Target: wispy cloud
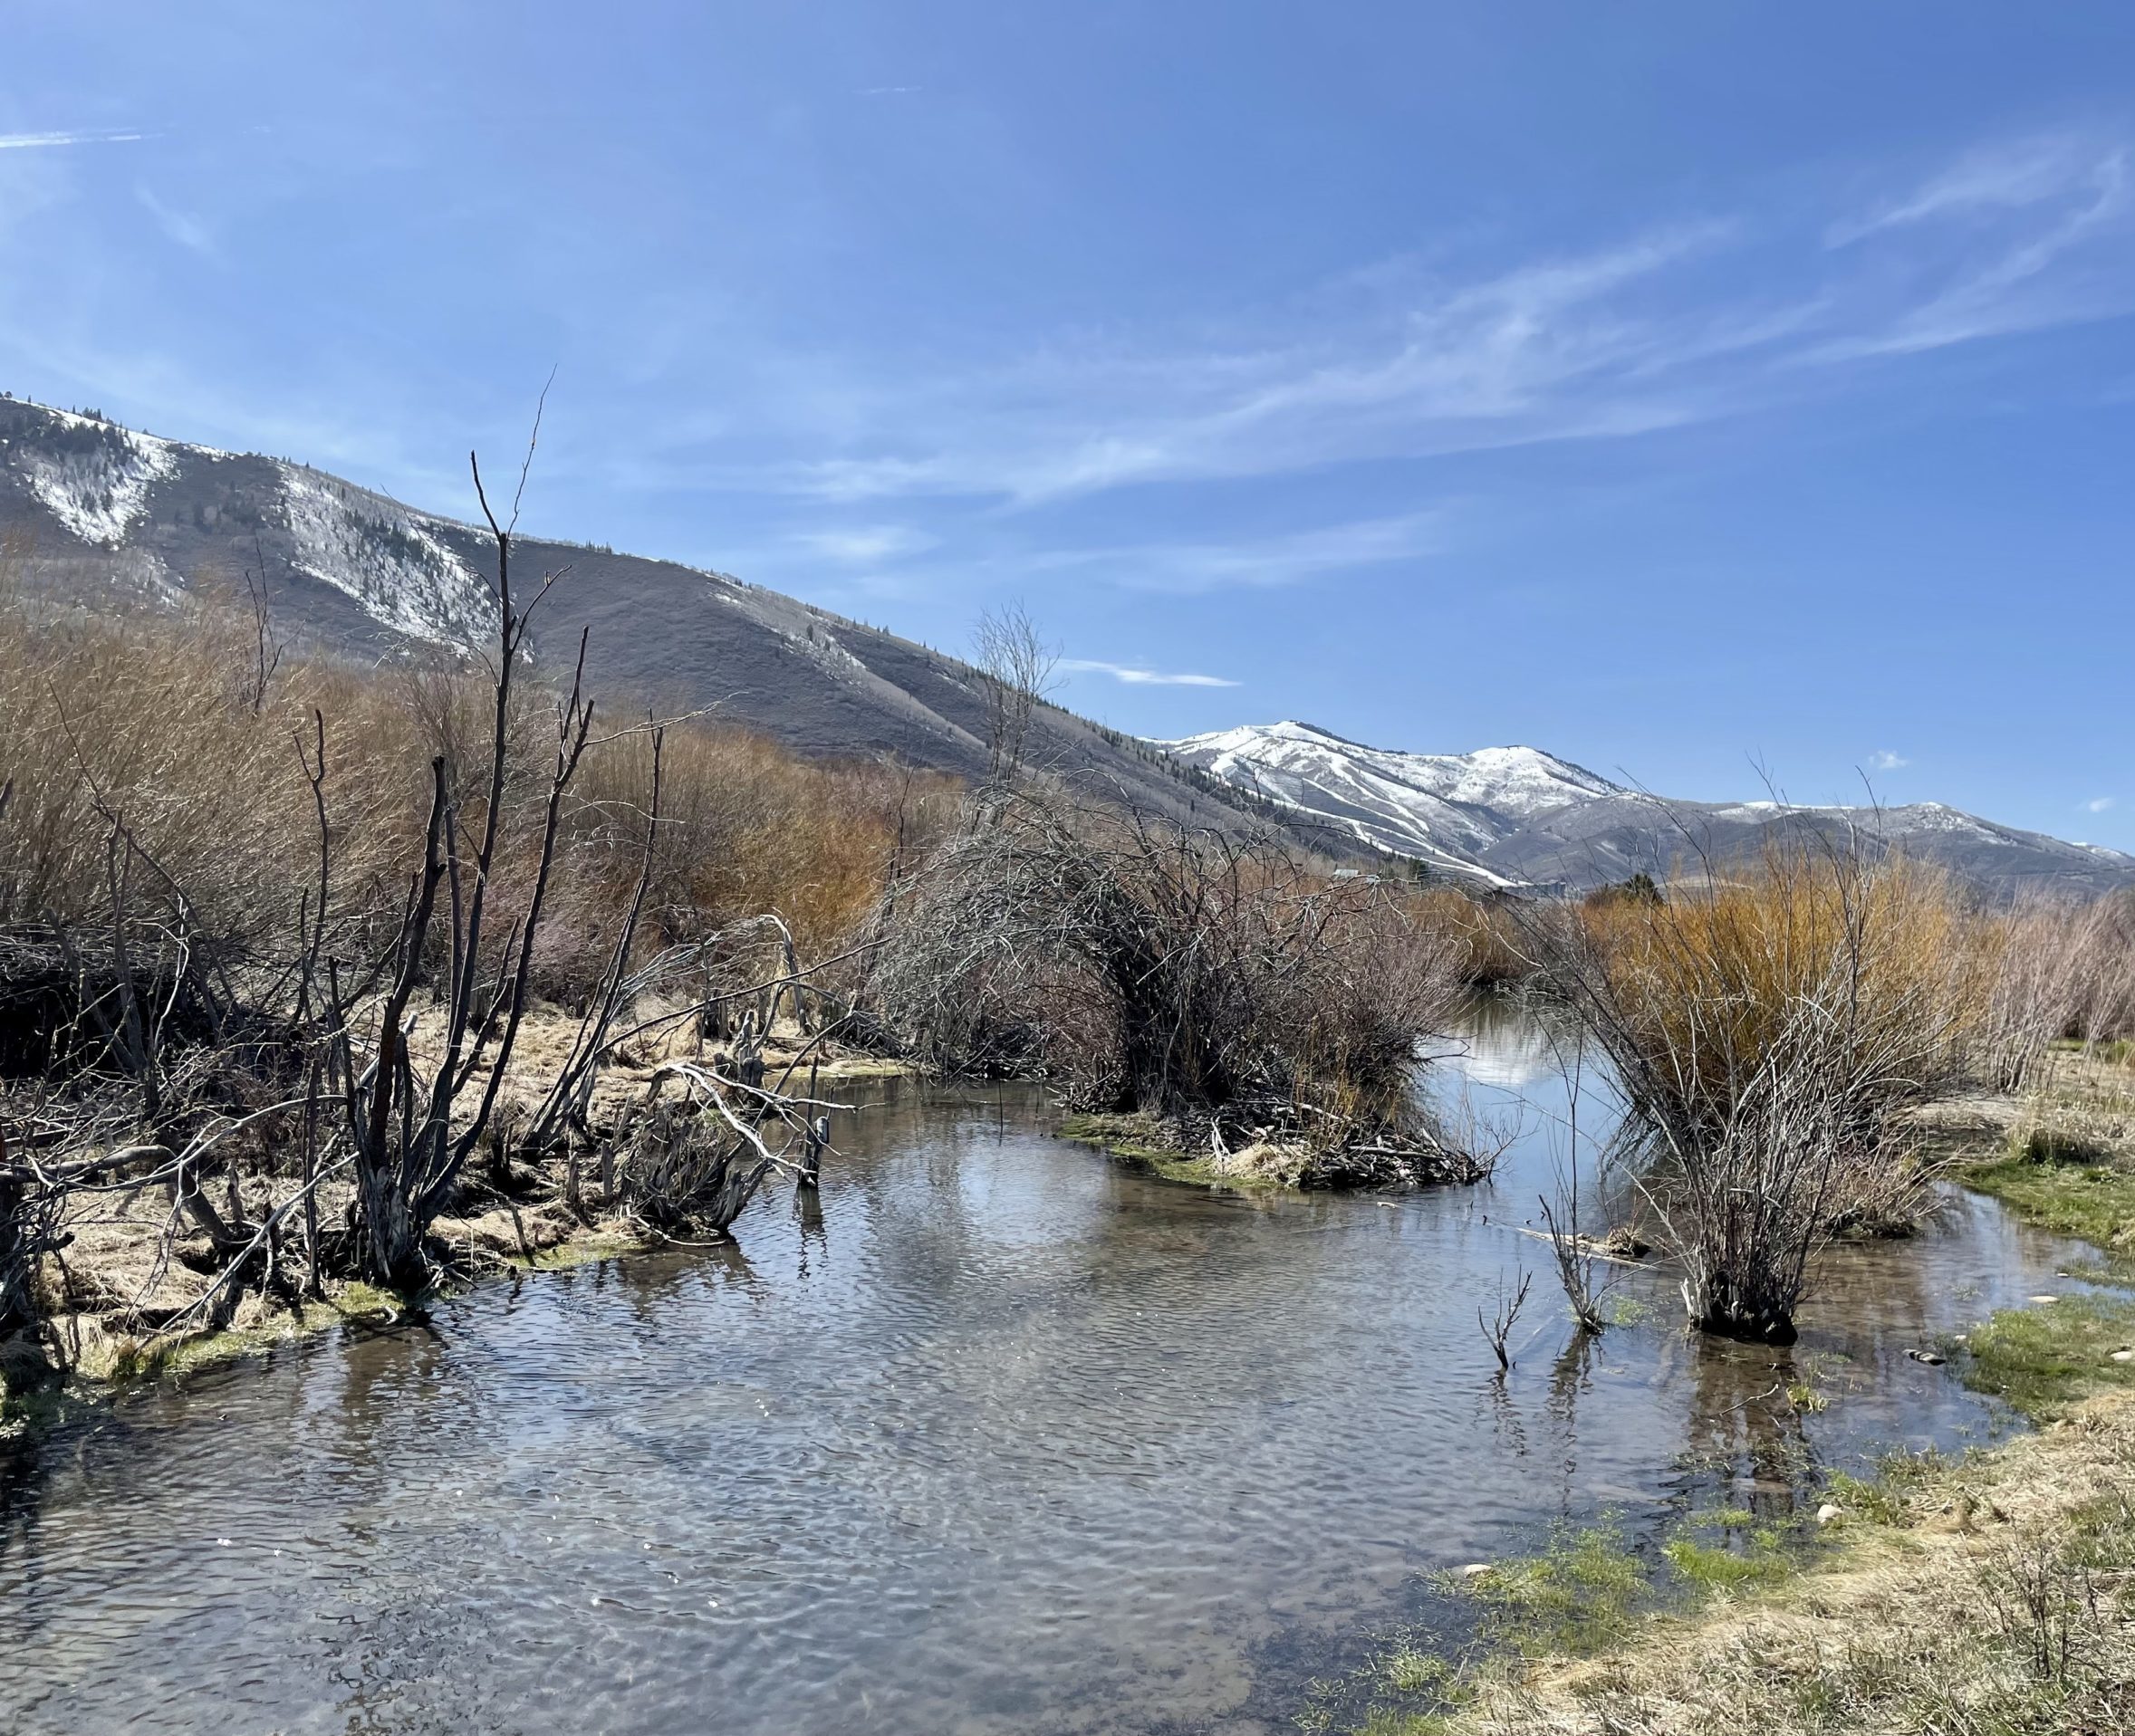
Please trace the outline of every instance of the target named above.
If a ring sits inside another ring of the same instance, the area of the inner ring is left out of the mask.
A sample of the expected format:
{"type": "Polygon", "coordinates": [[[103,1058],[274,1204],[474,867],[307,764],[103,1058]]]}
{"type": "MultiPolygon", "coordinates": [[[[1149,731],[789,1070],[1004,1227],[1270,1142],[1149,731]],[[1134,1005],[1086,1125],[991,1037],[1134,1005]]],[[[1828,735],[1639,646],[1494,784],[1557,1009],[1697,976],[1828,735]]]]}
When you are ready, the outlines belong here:
{"type": "Polygon", "coordinates": [[[2135,155],[2121,138],[2071,133],[1967,150],[1945,168],[1834,221],[1829,206],[1663,223],[1582,253],[1487,262],[1472,269],[1405,260],[1348,274],[1284,307],[1227,311],[1203,327],[1065,337],[1023,354],[930,364],[925,377],[870,379],[860,366],[767,398],[793,408],[784,459],[713,470],[712,484],[850,502],[934,496],[994,500],[1018,510],[1115,489],[1257,477],[1565,441],[1620,440],[1842,393],[1859,364],[2135,311],[2135,155]]]}
{"type": "Polygon", "coordinates": [[[1331,572],[1426,558],[1441,551],[1443,514],[1433,513],[1361,520],[1247,539],[1222,542],[1161,542],[1044,551],[1027,558],[1026,566],[1035,572],[1086,571],[1121,587],[1178,592],[1202,592],[1234,587],[1283,587],[1331,572]]]}
{"type": "Polygon", "coordinates": [[[1142,686],[1169,686],[1221,688],[1236,687],[1242,685],[1235,680],[1206,674],[1161,672],[1136,666],[1125,666],[1095,659],[1063,658],[1054,666],[1063,671],[1107,675],[1124,684],[1142,686]]]}
{"type": "Polygon", "coordinates": [[[1826,237],[1832,246],[1846,246],[1882,231],[1928,221],[2009,212],[2052,202],[2064,197],[2069,187],[2096,175],[2101,157],[2098,144],[2077,133],[2053,132],[1975,148],[1908,194],[1832,225],[1826,237]]]}
{"type": "Polygon", "coordinates": [[[155,136],[147,132],[127,129],[89,129],[78,130],[0,134],[0,150],[60,149],[82,145],[139,142],[155,136]]]}
{"type": "Polygon", "coordinates": [[[1909,354],[2121,314],[2130,310],[2130,241],[2135,235],[2129,185],[2130,151],[2125,141],[2069,134],[2030,139],[1973,153],[1906,198],[1842,232],[1849,243],[1878,236],[1895,251],[1890,264],[1915,290],[1885,315],[1813,346],[1803,360],[1829,363],[1909,354]]]}
{"type": "Polygon", "coordinates": [[[797,491],[845,500],[924,494],[996,494],[1026,504],[1139,484],[1265,475],[1377,456],[1470,450],[1541,439],[1643,431],[1682,420],[1682,408],[1627,378],[1665,341],[1658,330],[1601,304],[1714,243],[1725,225],[1701,225],[1658,233],[1585,256],[1538,263],[1464,284],[1428,284],[1344,331],[1280,337],[1262,348],[1092,354],[1057,350],[925,392],[899,407],[900,423],[923,427],[931,409],[942,433],[933,448],[832,457],[798,465],[785,479],[797,491]],[[1576,388],[1612,374],[1625,379],[1622,392],[1581,402],[1576,388]]]}
{"type": "Polygon", "coordinates": [[[911,555],[936,546],[938,538],[900,524],[801,532],[793,539],[800,546],[818,555],[844,563],[867,564],[911,555]]]}
{"type": "Polygon", "coordinates": [[[212,235],[203,223],[196,216],[166,205],[145,186],[136,186],[136,198],[166,236],[177,245],[211,258],[216,251],[212,235]]]}
{"type": "Polygon", "coordinates": [[[1876,771],[1893,771],[1906,767],[1910,763],[1909,759],[1890,749],[1880,749],[1869,755],[1866,762],[1869,769],[1876,771]]]}
{"type": "Polygon", "coordinates": [[[884,85],[860,89],[856,93],[864,97],[888,96],[919,93],[924,88],[917,85],[884,85]]]}
{"type": "Polygon", "coordinates": [[[2117,798],[2111,796],[2095,797],[2080,804],[2080,810],[2093,814],[2100,814],[2110,810],[2117,806],[2117,798]]]}

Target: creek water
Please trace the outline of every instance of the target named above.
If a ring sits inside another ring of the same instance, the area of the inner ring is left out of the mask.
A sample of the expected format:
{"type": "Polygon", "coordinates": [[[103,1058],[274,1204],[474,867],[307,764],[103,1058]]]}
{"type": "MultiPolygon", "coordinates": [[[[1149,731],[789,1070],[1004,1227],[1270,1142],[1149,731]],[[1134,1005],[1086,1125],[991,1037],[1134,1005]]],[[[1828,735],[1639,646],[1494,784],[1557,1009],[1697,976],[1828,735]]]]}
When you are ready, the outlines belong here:
{"type": "MultiPolygon", "coordinates": [[[[1428,1572],[1532,1546],[1553,1519],[1614,1511],[1635,1534],[1722,1497],[1778,1513],[1875,1447],[1984,1439],[1998,1418],[1955,1379],[1904,1353],[2044,1288],[2081,1250],[2017,1226],[1986,1201],[1957,1195],[1926,1234],[1831,1254],[1791,1354],[1687,1338],[1666,1274],[1613,1268],[1628,1324],[1575,1341],[1539,1242],[1520,1232],[1570,1152],[1568,1093],[1545,1029],[1521,1014],[1481,1020],[1436,1071],[1524,1129],[1488,1185],[1396,1195],[1225,1195],[1161,1180],[1051,1136],[1038,1094],[869,1087],[810,1207],[781,1190],[751,1205],[732,1248],[666,1252],[479,1288],[391,1332],[345,1331],[222,1373],[138,1389],[0,1465],[0,1726],[15,1732],[888,1732],[897,1736],[1289,1730],[1310,1677],[1351,1662],[1388,1623],[1459,1624],[1428,1572]],[[1476,1319],[1518,1269],[1536,1274],[1504,1380],[1476,1319]],[[1802,1415],[1784,1389],[1806,1376],[1831,1404],[1802,1415]]],[[[1588,1093],[1585,1128],[1604,1131],[1605,1103],[1588,1093]]]]}

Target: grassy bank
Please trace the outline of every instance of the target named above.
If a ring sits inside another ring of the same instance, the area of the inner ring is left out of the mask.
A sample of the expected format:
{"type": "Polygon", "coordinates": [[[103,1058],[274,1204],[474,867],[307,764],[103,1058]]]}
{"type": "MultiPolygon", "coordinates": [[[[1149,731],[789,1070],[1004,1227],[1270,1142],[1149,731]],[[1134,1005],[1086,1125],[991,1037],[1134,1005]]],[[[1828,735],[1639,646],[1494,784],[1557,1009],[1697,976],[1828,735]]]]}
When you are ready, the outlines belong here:
{"type": "Polygon", "coordinates": [[[1966,1377],[2007,1396],[2043,1424],[2038,1433],[1958,1458],[1908,1453],[1887,1458],[1871,1478],[1833,1477],[1818,1513],[1777,1525],[1726,1507],[1693,1513],[1655,1548],[1638,1549],[1613,1521],[1560,1530],[1538,1554],[1446,1577],[1446,1591],[1474,1607],[1478,1643],[1466,1661],[1439,1656],[1412,1636],[1392,1636],[1369,1674],[1369,1711],[1343,1724],[1308,1706],[1300,1727],[1381,1736],[1832,1736],[1862,1731],[2020,1736],[2135,1730],[2135,1365],[2110,1362],[2103,1347],[2135,1333],[2135,1306],[2115,1299],[2079,1311],[2064,1305],[1990,1322],[1966,1377]]]}
{"type": "MultiPolygon", "coordinates": [[[[1465,1660],[1436,1655],[1411,1637],[1393,1636],[1370,1676],[1369,1712],[1343,1725],[1309,1707],[1301,1726],[1386,1736],[1833,1736],[1856,1731],[2006,1736],[2135,1731],[2135,1295],[2108,1289],[1998,1312],[1949,1348],[1955,1376],[2011,1405],[2037,1432],[1961,1456],[1894,1454],[1868,1477],[1839,1476],[1791,1522],[1761,1524],[1749,1512],[1711,1508],[1641,1549],[1612,1522],[1561,1530],[1535,1555],[1447,1577],[1445,1589],[1471,1607],[1478,1642],[1465,1660]]],[[[2111,1263],[2097,1276],[2126,1281],[2135,1271],[2135,1153],[2127,1111],[2134,1079],[2121,1056],[2063,1050],[2025,1098],[1959,1104],[1928,1122],[1930,1140],[1963,1180],[1997,1196],[2029,1223],[2098,1242],[2111,1263]]]]}
{"type": "Polygon", "coordinates": [[[2073,1403],[2053,1427],[1962,1461],[1896,1460],[1876,1480],[1833,1488],[1839,1515],[1812,1538],[1777,1539],[1727,1552],[1724,1572],[1694,1538],[1669,1545],[1669,1586],[1657,1589],[1647,1569],[1594,1542],[1480,1577],[1493,1629],[1515,1643],[1422,1711],[1385,1704],[1366,1726],[1377,1736],[1597,1736],[1631,1731],[1664,1736],[1717,1736],[1753,1729],[1776,1736],[1889,1731],[2024,1736],[2135,1728],[2135,1634],[2125,1602],[2135,1581],[2135,1403],[2123,1392],[2073,1403]],[[1643,1607],[1669,1590],[1684,1607],[1664,1614],[1643,1607]],[[1588,1656],[1565,1634],[1600,1638],[1588,1656]]]}
{"type": "Polygon", "coordinates": [[[2135,1057],[2125,1043],[2089,1049],[2060,1046],[2023,1098],[1957,1107],[1942,1127],[1944,1148],[1963,1184],[2002,1200],[2029,1223],[2090,1241],[2105,1253],[2107,1275],[2135,1280],[2135,1057]]]}

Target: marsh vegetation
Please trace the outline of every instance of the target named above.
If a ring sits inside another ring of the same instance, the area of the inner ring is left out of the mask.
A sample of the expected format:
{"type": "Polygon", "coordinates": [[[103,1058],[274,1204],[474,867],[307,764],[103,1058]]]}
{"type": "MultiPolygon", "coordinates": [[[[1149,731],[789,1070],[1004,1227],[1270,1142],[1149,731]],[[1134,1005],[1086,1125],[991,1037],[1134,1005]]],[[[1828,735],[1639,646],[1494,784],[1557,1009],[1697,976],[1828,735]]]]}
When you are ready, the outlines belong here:
{"type": "MultiPolygon", "coordinates": [[[[969,676],[988,695],[989,775],[973,788],[890,763],[809,763],[705,716],[611,712],[578,678],[549,684],[528,651],[551,575],[515,580],[509,516],[495,523],[494,638],[484,655],[356,670],[281,642],[260,599],[105,619],[52,613],[24,589],[0,609],[0,1372],[15,1401],[70,1372],[120,1376],[342,1320],[362,1328],[337,1357],[450,1301],[469,1279],[630,1246],[741,1262],[737,1224],[818,1271],[843,1151],[869,1145],[852,1072],[887,1065],[1019,1097],[1022,1172],[988,1169],[982,1196],[1018,1232],[1032,1173],[1117,1242],[1093,1251],[1057,1226],[976,1263],[1000,1294],[1060,1235],[1073,1256],[1031,1305],[1063,1319],[991,1350],[1040,1382],[1078,1367],[1072,1300],[1114,1284],[1077,1417],[1143,1370],[1125,1347],[1199,1343],[1211,1383],[1344,1338],[1396,1292],[1419,1344],[1375,1339],[1375,1376],[1319,1355],[1311,1379],[1346,1395],[1338,1418],[1289,1455],[1228,1410],[1199,1420],[1284,1489],[1376,1432],[1381,1387],[1442,1467],[1447,1380],[1485,1396],[1459,1419],[1495,1443],[1444,1495],[1483,1501],[1535,1434],[1576,1458],[1574,1417],[1619,1357],[1688,1357],[1699,1431],[1734,1431],[1728,1476],[1785,1492],[1784,1514],[1713,1499],[1633,1538],[1545,1479],[1521,1482],[1493,1538],[1564,1516],[1555,1539],[1444,1589],[1486,1639],[1534,1664],[1636,1638],[1652,1612],[1783,1591],[1834,1544],[1799,1503],[1836,1490],[1813,1441],[1832,1430],[1863,1446],[1874,1401],[1793,1346],[1826,1309],[1903,1308],[1860,1352],[1880,1381],[1943,1367],[2032,1415],[2135,1380],[2126,1305],[2085,1294],[1957,1327],[1914,1294],[1953,1173],[2115,1257],[2135,1239],[2135,953],[2126,903],[1997,907],[1873,842],[1803,834],[1748,862],[1694,861],[1592,898],[1486,899],[1318,856],[1280,824],[1202,828],[1135,810],[1029,760],[1048,662],[1026,619],[990,622],[969,676]],[[1552,1163],[1496,1164],[1522,1140],[1443,1092],[1486,995],[1509,989],[1559,1098],[1552,1163]],[[1304,1278],[1271,1299],[1228,1264],[1238,1198],[1202,1199],[1089,1162],[1072,1171],[1035,1128],[1065,1114],[1179,1178],[1243,1187],[1304,1278]],[[1339,1187],[1383,1190],[1369,1201],[1285,1197],[1339,1187]]],[[[2092,1498],[2122,1439],[2109,1417],[2066,1504],[2092,1554],[2026,1531],[2022,1570],[1959,1564],[1976,1599],[2032,1597],[2063,1649],[2033,1654],[2015,1616],[1967,1629],[1970,1664],[2094,1709],[2115,1667],[2125,1526],[2092,1498]]],[[[1486,1674],[1412,1638],[1379,1672],[1388,1719],[1502,1720],[1555,1689],[1486,1674]]],[[[985,1212],[928,1172],[867,1234],[871,1261],[989,1248],[985,1212]]],[[[1024,1391],[929,1415],[980,1466],[1036,1401],[1024,1391]]],[[[1182,1400],[1158,1383],[1120,1441],[1172,1441],[1182,1400]]],[[[1835,1505],[1919,1516],[1919,1481],[1842,1491],[1835,1505]]],[[[657,1409],[704,1379],[667,1359],[636,1397],[657,1409]]],[[[1365,1549],[1384,1528],[1334,1503],[1327,1545],[1365,1549]]],[[[2023,1257],[2031,1284],[2083,1258],[2059,1244],[2023,1257]]],[[[1203,1564],[1220,1561],[1228,1509],[1201,1509],[1203,1564]]],[[[1867,1690],[1827,1671],[1813,1692],[1852,1713],[1867,1690]]],[[[1107,1516],[1120,1539],[1147,1533],[1149,1511],[1128,1499],[1107,1516]]],[[[878,1299],[924,1317],[938,1302],[917,1280],[878,1299]]],[[[1424,1526],[1434,1547],[1470,1537],[1437,1505],[1424,1526]]],[[[825,1378],[870,1391],[865,1351],[825,1378]]],[[[1940,1375],[1928,1410],[1973,1402],[1940,1375]]],[[[915,1721],[945,1711],[903,1679],[915,1721]]],[[[1725,1705],[1755,1704],[1746,1664],[1725,1705]]]]}

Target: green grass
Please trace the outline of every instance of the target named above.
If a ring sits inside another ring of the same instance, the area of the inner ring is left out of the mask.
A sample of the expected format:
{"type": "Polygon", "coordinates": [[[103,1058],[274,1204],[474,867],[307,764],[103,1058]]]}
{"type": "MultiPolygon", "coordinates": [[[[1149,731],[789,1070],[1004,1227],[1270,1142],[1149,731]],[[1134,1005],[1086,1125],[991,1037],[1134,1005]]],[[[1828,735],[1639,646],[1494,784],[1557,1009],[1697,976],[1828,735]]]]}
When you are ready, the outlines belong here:
{"type": "Polygon", "coordinates": [[[1610,1518],[1588,1527],[1557,1526],[1543,1553],[1500,1562],[1463,1583],[1466,1590],[1487,1608],[1486,1636],[1528,1654],[1588,1654],[1604,1648],[1629,1631],[1634,1616],[1651,1597],[1649,1570],[1630,1549],[1616,1520],[1610,1518]]]}
{"type": "Polygon", "coordinates": [[[1431,1635],[1412,1627],[1396,1627],[1376,1636],[1377,1653],[1370,1664],[1342,1677],[1316,1679],[1293,1722],[1299,1730],[1313,1733],[1342,1731],[1344,1736],[1440,1736],[1451,1711],[1466,1701],[1467,1691],[1457,1664],[1431,1649],[1431,1635]]]}
{"type": "Polygon", "coordinates": [[[1826,1483],[1826,1497],[1848,1516],[1861,1518],[1877,1526],[1896,1527],[1909,1522],[1919,1491],[1947,1472],[1950,1463],[1942,1453],[1932,1448],[1918,1451],[1895,1451],[1878,1459],[1875,1476],[1863,1479],[1842,1472],[1832,1473],[1826,1483]]]}
{"type": "Polygon", "coordinates": [[[256,1356],[342,1324],[353,1318],[395,1313],[406,1308],[402,1300],[365,1282],[355,1280],[338,1286],[331,1300],[308,1302],[294,1312],[279,1313],[253,1324],[178,1338],[150,1338],[121,1346],[103,1377],[121,1382],[158,1376],[184,1376],[256,1356]]]}
{"type": "MultiPolygon", "coordinates": [[[[1967,1185],[1997,1198],[2027,1221],[2048,1230],[2088,1240],[2101,1248],[2118,1251],[2135,1249],[2135,1170],[2102,1158],[2014,1156],[1965,1169],[1962,1178],[1967,1185]]],[[[2028,1137],[2034,1143],[2045,1136],[2035,1133],[2028,1137]]]]}
{"type": "Polygon", "coordinates": [[[34,1434],[53,1425],[62,1415],[65,1403],[64,1388],[59,1379],[47,1377],[30,1379],[19,1375],[14,1379],[0,1378],[0,1443],[34,1434]]]}
{"type": "Polygon", "coordinates": [[[506,1265],[524,1271],[560,1271],[648,1250],[648,1239],[631,1231],[597,1226],[584,1229],[560,1242],[534,1251],[531,1260],[520,1252],[498,1255],[506,1265]]]}
{"type": "Polygon", "coordinates": [[[1797,1562],[1785,1549],[1784,1535],[1775,1528],[1768,1527],[1754,1531],[1746,1547],[1738,1550],[1681,1534],[1663,1545],[1662,1552],[1678,1574],[1688,1584],[1704,1592],[1734,1590],[1746,1586],[1774,1583],[1794,1570],[1797,1562]]]}
{"type": "Polygon", "coordinates": [[[2106,1065],[2128,1066],[2135,1062],[2135,1039],[2114,1039],[2088,1045],[2080,1041],[2069,1040],[2058,1041],[2051,1046],[2057,1051],[2072,1054],[2088,1054],[2096,1060],[2106,1065]]]}
{"type": "Polygon", "coordinates": [[[1443,1692],[1452,1679],[1453,1668],[1446,1660],[1409,1640],[1399,1643],[1377,1661],[1377,1673],[1389,1689],[1401,1694],[1443,1692]]]}
{"type": "Polygon", "coordinates": [[[1396,1708],[1374,1707],[1362,1722],[1352,1727],[1356,1736],[1442,1736],[1448,1727],[1447,1715],[1442,1712],[1416,1712],[1396,1708]]]}
{"type": "Polygon", "coordinates": [[[1997,1312],[1970,1335],[1963,1374],[1967,1386],[1999,1396],[2034,1422],[2051,1419],[2083,1397],[2112,1389],[2135,1387],[2135,1360],[2114,1362],[2113,1353],[2135,1347],[2135,1297],[2072,1293],[2053,1303],[1997,1312]]]}

